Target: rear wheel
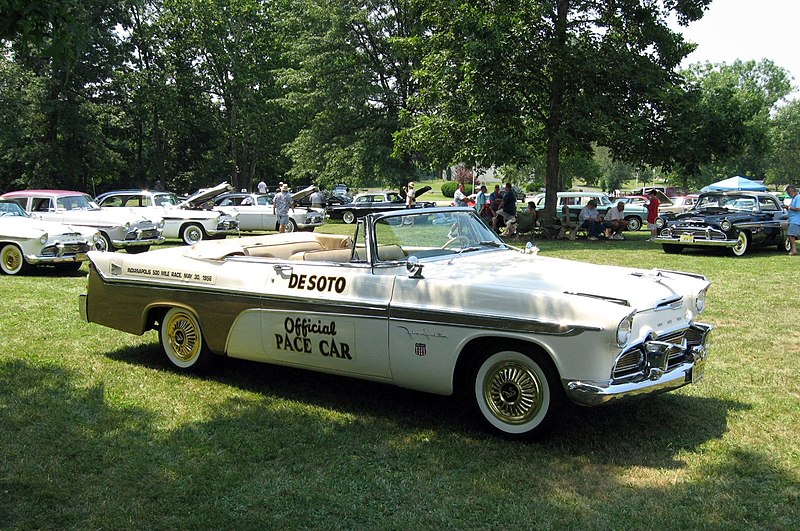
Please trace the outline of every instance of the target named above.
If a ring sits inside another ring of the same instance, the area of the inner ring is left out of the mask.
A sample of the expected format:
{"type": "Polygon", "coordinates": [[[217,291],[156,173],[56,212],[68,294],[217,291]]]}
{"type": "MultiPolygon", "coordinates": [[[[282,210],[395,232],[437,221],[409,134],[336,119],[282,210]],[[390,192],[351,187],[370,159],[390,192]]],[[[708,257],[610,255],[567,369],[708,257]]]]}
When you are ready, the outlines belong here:
{"type": "Polygon", "coordinates": [[[208,368],[211,364],[214,355],[208,349],[204,342],[201,329],[198,320],[192,312],[183,308],[171,308],[166,314],[159,329],[159,336],[162,348],[168,359],[176,368],[187,371],[196,371],[208,368]]]}
{"type": "Polygon", "coordinates": [[[180,236],[184,243],[188,245],[192,245],[204,239],[205,235],[203,228],[199,225],[194,223],[190,223],[182,227],[180,236]]]}
{"type": "Polygon", "coordinates": [[[285,232],[289,233],[294,232],[297,230],[297,225],[295,221],[291,218],[289,218],[287,223],[285,227],[285,232]]]}
{"type": "Polygon", "coordinates": [[[634,216],[632,217],[626,218],[627,224],[627,231],[636,231],[640,230],[643,224],[642,220],[639,218],[634,216]]]}
{"type": "Polygon", "coordinates": [[[351,224],[355,222],[355,214],[351,211],[348,210],[343,213],[343,218],[342,216],[343,221],[347,224],[351,224]]]}
{"type": "Polygon", "coordinates": [[[737,244],[733,247],[730,248],[730,252],[735,256],[742,256],[747,253],[750,247],[750,237],[749,233],[743,231],[739,233],[737,239],[737,244]]]}
{"type": "Polygon", "coordinates": [[[490,428],[510,438],[528,438],[546,432],[560,413],[563,403],[563,393],[555,370],[550,362],[543,354],[537,352],[523,353],[512,347],[504,348],[486,356],[476,365],[471,377],[472,393],[474,404],[481,417],[490,428]]]}
{"type": "Polygon", "coordinates": [[[683,250],[683,246],[680,245],[662,244],[663,251],[667,254],[681,254],[682,250],[683,250]]]}
{"type": "Polygon", "coordinates": [[[23,273],[29,269],[29,265],[25,260],[22,252],[20,248],[13,244],[7,244],[0,249],[0,268],[2,272],[8,275],[14,275],[23,273]]]}

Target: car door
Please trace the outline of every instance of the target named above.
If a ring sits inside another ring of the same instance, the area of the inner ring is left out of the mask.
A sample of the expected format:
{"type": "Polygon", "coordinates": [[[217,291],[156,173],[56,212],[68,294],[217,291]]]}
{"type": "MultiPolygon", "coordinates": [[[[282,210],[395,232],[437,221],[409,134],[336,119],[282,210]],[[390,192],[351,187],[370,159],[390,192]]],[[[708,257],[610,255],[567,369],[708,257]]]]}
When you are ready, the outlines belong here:
{"type": "MultiPolygon", "coordinates": [[[[388,309],[393,280],[391,276],[373,275],[371,267],[365,262],[348,264],[306,260],[277,260],[267,260],[268,274],[266,293],[259,315],[261,338],[261,361],[387,380],[391,378],[388,354],[388,309]]],[[[235,343],[229,347],[235,357],[248,357],[247,352],[238,352],[235,343]]]]}

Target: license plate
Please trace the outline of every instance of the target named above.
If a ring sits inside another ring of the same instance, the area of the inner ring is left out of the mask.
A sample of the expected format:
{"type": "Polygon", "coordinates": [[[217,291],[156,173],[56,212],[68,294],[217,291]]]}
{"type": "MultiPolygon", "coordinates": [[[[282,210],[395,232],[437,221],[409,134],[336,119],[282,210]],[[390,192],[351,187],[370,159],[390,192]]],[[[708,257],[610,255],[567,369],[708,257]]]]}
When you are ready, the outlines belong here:
{"type": "Polygon", "coordinates": [[[704,376],[705,364],[705,360],[697,361],[691,371],[691,380],[692,384],[696,384],[703,380],[704,376]]]}
{"type": "Polygon", "coordinates": [[[680,240],[681,242],[690,243],[694,242],[694,234],[681,234],[680,236],[680,240]]]}

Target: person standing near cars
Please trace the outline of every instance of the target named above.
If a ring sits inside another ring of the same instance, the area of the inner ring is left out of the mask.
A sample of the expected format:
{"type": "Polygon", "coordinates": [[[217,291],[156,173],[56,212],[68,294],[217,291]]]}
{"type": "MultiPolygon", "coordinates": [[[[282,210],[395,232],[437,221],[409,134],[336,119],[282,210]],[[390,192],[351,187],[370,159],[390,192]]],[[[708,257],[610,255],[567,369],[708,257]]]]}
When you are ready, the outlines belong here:
{"type": "Polygon", "coordinates": [[[266,194],[267,192],[267,187],[266,183],[262,180],[257,184],[257,189],[259,194],[266,194]]]}
{"type": "Polygon", "coordinates": [[[493,220],[493,229],[497,232],[500,219],[507,223],[512,219],[516,217],[516,196],[510,182],[505,184],[505,192],[497,212],[493,220]]]}
{"type": "Polygon", "coordinates": [[[416,203],[415,198],[415,190],[414,186],[415,186],[413,182],[409,182],[407,186],[406,193],[406,208],[414,208],[416,203]]]}
{"type": "Polygon", "coordinates": [[[468,199],[465,193],[464,188],[464,184],[460,182],[454,194],[454,199],[457,206],[468,206],[468,199]]]}
{"type": "Polygon", "coordinates": [[[289,211],[292,205],[292,197],[289,192],[289,188],[287,184],[282,184],[280,187],[280,192],[276,194],[273,200],[273,213],[278,216],[279,233],[285,233],[289,218],[289,211]]]}
{"type": "Polygon", "coordinates": [[[790,250],[789,254],[792,256],[797,256],[797,241],[800,231],[800,196],[797,191],[796,186],[790,185],[786,188],[786,192],[791,198],[789,205],[787,205],[788,215],[788,230],[787,232],[790,245],[790,250]]]}
{"type": "Polygon", "coordinates": [[[648,227],[651,232],[651,239],[657,237],[657,230],[656,222],[658,218],[660,201],[658,200],[655,189],[651,189],[648,193],[648,200],[645,204],[647,211],[647,217],[648,227]]]}

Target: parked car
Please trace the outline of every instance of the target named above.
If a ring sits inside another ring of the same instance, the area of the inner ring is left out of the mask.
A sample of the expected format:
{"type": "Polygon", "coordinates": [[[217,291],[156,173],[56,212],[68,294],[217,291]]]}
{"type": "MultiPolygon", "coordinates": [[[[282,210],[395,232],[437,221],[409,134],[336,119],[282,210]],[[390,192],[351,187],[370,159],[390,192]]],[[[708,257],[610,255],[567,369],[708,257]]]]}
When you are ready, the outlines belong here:
{"type": "MultiPolygon", "coordinates": [[[[406,209],[406,199],[403,194],[393,191],[377,191],[363,193],[356,195],[352,202],[326,207],[326,213],[332,219],[341,219],[348,224],[352,224],[359,218],[372,213],[385,212],[406,209]]],[[[416,208],[434,207],[436,202],[419,201],[419,197],[430,190],[430,186],[424,186],[415,191],[416,208]]]]}
{"type": "Polygon", "coordinates": [[[239,223],[236,216],[221,211],[197,210],[190,209],[187,205],[204,198],[203,194],[196,194],[182,201],[173,193],[142,190],[122,190],[108,192],[98,196],[95,201],[104,209],[126,208],[164,218],[163,237],[181,239],[185,243],[190,245],[207,238],[218,239],[238,233],[239,223]]]}
{"type": "MultiPolygon", "coordinates": [[[[230,193],[219,195],[213,199],[213,204],[221,210],[238,215],[240,231],[275,231],[279,230],[278,217],[275,213],[273,203],[274,193],[265,194],[249,193],[230,193]]],[[[289,222],[285,227],[286,232],[293,232],[296,230],[311,231],[324,224],[324,215],[321,211],[295,206],[289,210],[289,222]]],[[[314,187],[310,187],[293,194],[293,199],[299,200],[309,195],[314,187]]]]}
{"type": "Polygon", "coordinates": [[[764,192],[731,191],[733,192],[712,192],[701,194],[693,209],[681,214],[662,214],[657,221],[658,235],[653,241],[660,243],[666,253],[677,254],[687,247],[725,247],[735,256],[742,256],[754,247],[775,245],[780,250],[786,249],[786,231],[782,224],[787,216],[780,201],[772,194],[764,192]]]}
{"type": "MultiPolygon", "coordinates": [[[[615,204],[605,193],[599,192],[558,192],[558,205],[556,211],[559,212],[564,204],[569,205],[570,217],[571,222],[577,222],[580,212],[590,199],[594,199],[597,203],[597,210],[604,216],[608,209],[615,204]]],[[[646,223],[647,217],[647,211],[644,206],[626,202],[623,213],[625,219],[628,223],[627,230],[632,231],[638,231],[646,223]]],[[[541,193],[536,195],[533,200],[537,210],[543,210],[545,206],[545,194],[541,193]]]]}
{"type": "Polygon", "coordinates": [[[33,266],[50,265],[65,271],[76,271],[87,258],[88,251],[96,248],[101,239],[100,235],[95,229],[84,227],[74,227],[32,218],[14,201],[0,198],[0,269],[4,274],[11,275],[23,273],[33,266]]]}
{"type": "Polygon", "coordinates": [[[96,228],[100,233],[102,240],[99,244],[104,250],[112,251],[123,248],[130,253],[134,253],[147,251],[151,245],[163,243],[165,239],[162,235],[164,220],[159,217],[148,218],[139,213],[127,210],[113,211],[101,209],[89,195],[80,192],[60,190],[24,190],[3,194],[0,198],[13,200],[34,218],[65,224],[96,228]]]}
{"type": "Polygon", "coordinates": [[[246,237],[159,250],[123,259],[101,253],[89,253],[92,266],[79,307],[84,320],[134,334],[157,329],[166,359],[180,371],[208,370],[220,356],[272,363],[371,380],[437,394],[467,397],[486,426],[508,437],[526,437],[545,431],[561,413],[567,399],[589,407],[676,389],[702,379],[707,356],[705,343],[712,326],[695,321],[704,309],[709,280],[700,275],[665,270],[602,266],[546,257],[508,247],[467,206],[401,210],[363,216],[350,235],[295,233],[246,237]],[[453,288],[469,278],[469,292],[453,288]]]}

